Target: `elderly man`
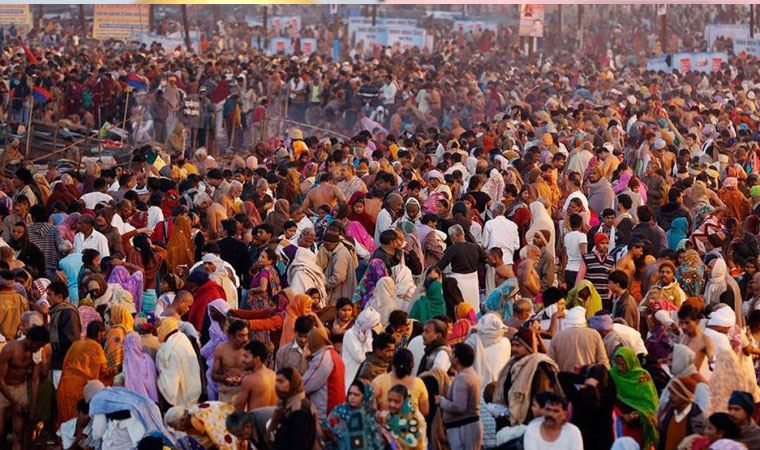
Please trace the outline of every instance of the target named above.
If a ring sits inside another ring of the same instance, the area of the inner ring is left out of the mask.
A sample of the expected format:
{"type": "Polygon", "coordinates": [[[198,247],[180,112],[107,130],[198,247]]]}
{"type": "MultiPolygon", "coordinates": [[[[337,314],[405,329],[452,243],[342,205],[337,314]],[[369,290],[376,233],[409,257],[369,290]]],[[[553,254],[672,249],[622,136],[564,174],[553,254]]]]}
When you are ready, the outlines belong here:
{"type": "Polygon", "coordinates": [[[383,207],[377,216],[374,235],[374,239],[377,246],[382,245],[381,240],[381,234],[392,227],[393,223],[401,216],[404,204],[402,196],[400,194],[393,192],[387,196],[383,207]]]}
{"type": "Polygon", "coordinates": [[[478,268],[486,263],[486,255],[482,247],[477,244],[466,241],[464,229],[458,224],[450,227],[448,231],[449,237],[453,244],[447,248],[437,267],[445,271],[457,281],[464,298],[476,311],[480,311],[480,292],[477,272],[478,268]]]}
{"type": "Polygon", "coordinates": [[[601,364],[609,368],[610,366],[604,343],[599,333],[593,329],[587,327],[586,320],[586,310],[579,305],[567,311],[564,323],[564,329],[560,331],[552,338],[547,355],[557,362],[561,372],[577,373],[578,369],[584,366],[594,364],[601,364]]]}
{"type": "Polygon", "coordinates": [[[156,367],[158,374],[157,387],[163,398],[172,406],[192,407],[196,404],[202,392],[201,374],[197,356],[191,342],[186,335],[179,331],[179,320],[172,317],[166,317],[161,322],[157,330],[161,345],[156,356],[156,367]]]}
{"type": "Polygon", "coordinates": [[[78,222],[78,226],[79,232],[75,235],[74,242],[75,252],[80,253],[85,249],[92,249],[97,250],[102,258],[110,256],[110,252],[107,238],[101,233],[94,229],[96,222],[94,217],[87,215],[82,215],[78,222]]]}
{"type": "Polygon", "coordinates": [[[351,298],[357,285],[356,274],[356,269],[358,265],[356,258],[341,241],[340,234],[335,229],[328,229],[322,236],[323,245],[318,254],[318,258],[325,271],[327,298],[328,305],[334,305],[339,298],[344,297],[351,298]]]}
{"type": "MultiPolygon", "coordinates": [[[[512,269],[514,254],[520,249],[520,239],[517,225],[505,216],[505,207],[503,203],[499,202],[493,204],[490,210],[493,218],[486,222],[483,228],[482,235],[483,247],[487,250],[494,248],[500,248],[502,252],[503,261],[511,271],[512,269]]],[[[490,292],[499,284],[494,281],[494,270],[490,264],[487,268],[486,281],[486,289],[490,292]]]]}

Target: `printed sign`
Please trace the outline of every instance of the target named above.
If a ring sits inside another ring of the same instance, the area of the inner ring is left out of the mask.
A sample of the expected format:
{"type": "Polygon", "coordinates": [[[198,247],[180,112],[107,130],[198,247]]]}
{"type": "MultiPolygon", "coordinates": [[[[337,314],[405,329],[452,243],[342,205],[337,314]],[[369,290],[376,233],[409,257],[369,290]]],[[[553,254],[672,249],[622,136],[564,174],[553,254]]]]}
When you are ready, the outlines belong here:
{"type": "Polygon", "coordinates": [[[0,26],[6,26],[13,25],[20,29],[20,31],[32,29],[33,24],[31,10],[29,5],[0,4],[0,26]]]}
{"type": "Polygon", "coordinates": [[[521,4],[520,9],[519,36],[536,37],[543,37],[544,33],[544,5],[532,4],[521,4]]]}
{"type": "Polygon", "coordinates": [[[394,52],[397,48],[402,51],[406,51],[416,47],[422,50],[425,46],[426,38],[426,31],[422,28],[406,26],[387,26],[387,45],[391,47],[394,52]]]}
{"type": "Polygon", "coordinates": [[[734,42],[738,39],[749,39],[749,26],[746,24],[711,24],[706,26],[705,31],[705,39],[707,43],[707,48],[710,49],[713,47],[715,40],[719,37],[731,38],[734,42]]]}
{"type": "Polygon", "coordinates": [[[733,49],[734,53],[738,55],[739,53],[744,52],[748,54],[756,56],[760,56],[760,39],[737,39],[733,41],[733,49]]]}
{"type": "Polygon", "coordinates": [[[301,52],[307,56],[317,51],[317,38],[301,38],[300,41],[301,52]]]}
{"type": "Polygon", "coordinates": [[[301,29],[301,16],[275,16],[269,19],[269,31],[275,35],[284,35],[287,33],[298,33],[301,29]]]}
{"type": "Polygon", "coordinates": [[[111,38],[123,40],[134,40],[138,39],[141,33],[148,32],[149,9],[151,5],[134,5],[128,4],[120,5],[99,4],[95,5],[93,27],[93,37],[96,39],[106,39],[111,38]]]}

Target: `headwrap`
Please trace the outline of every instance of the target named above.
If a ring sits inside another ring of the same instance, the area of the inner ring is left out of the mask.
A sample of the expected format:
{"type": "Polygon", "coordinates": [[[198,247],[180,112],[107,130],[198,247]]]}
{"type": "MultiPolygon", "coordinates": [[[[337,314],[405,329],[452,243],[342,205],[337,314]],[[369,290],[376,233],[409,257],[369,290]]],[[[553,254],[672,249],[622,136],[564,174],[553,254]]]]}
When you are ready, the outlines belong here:
{"type": "Polygon", "coordinates": [[[520,328],[518,332],[514,335],[513,340],[521,345],[527,349],[532,353],[534,352],[535,340],[535,334],[530,329],[526,328],[520,328]]]}
{"type": "Polygon", "coordinates": [[[307,347],[312,355],[322,348],[326,346],[331,345],[329,338],[326,331],[323,327],[314,327],[309,333],[307,337],[307,347]]]}
{"type": "Polygon", "coordinates": [[[84,387],[83,391],[84,401],[89,402],[97,393],[106,388],[106,386],[99,380],[90,380],[84,387]]]}
{"type": "Polygon", "coordinates": [[[173,317],[168,317],[163,319],[158,327],[157,332],[158,337],[160,342],[163,343],[170,334],[179,329],[179,324],[177,319],[173,317]]]}
{"type": "Polygon", "coordinates": [[[661,309],[656,312],[654,316],[657,321],[663,325],[667,327],[672,326],[674,322],[671,315],[667,310],[661,309]]]}
{"type": "Polygon", "coordinates": [[[755,406],[752,394],[744,391],[733,391],[729,399],[728,404],[731,405],[738,406],[745,410],[750,417],[754,414],[755,406]]]}
{"type": "Polygon", "coordinates": [[[708,321],[706,325],[710,326],[733,327],[736,323],[736,316],[733,310],[729,307],[722,307],[712,312],[708,321]]]}
{"type": "Polygon", "coordinates": [[[613,364],[610,370],[615,386],[618,400],[639,414],[644,433],[644,447],[648,448],[656,442],[658,437],[656,415],[659,401],[656,389],[649,373],[641,367],[639,360],[634,351],[628,347],[621,347],[614,354],[614,359],[620,358],[625,362],[626,371],[621,371],[617,364],[613,364]]]}
{"type": "Polygon", "coordinates": [[[723,186],[727,188],[736,188],[738,185],[738,179],[735,177],[726,177],[723,182],[723,186]]]}
{"type": "Polygon", "coordinates": [[[361,343],[363,343],[365,347],[369,346],[369,351],[371,351],[372,339],[372,329],[380,323],[381,316],[377,311],[370,307],[366,308],[357,316],[356,321],[353,327],[357,337],[361,343]]]}
{"type": "Polygon", "coordinates": [[[598,331],[611,331],[613,328],[613,322],[611,314],[598,314],[593,316],[589,320],[589,327],[594,329],[598,331]]]}
{"type": "Polygon", "coordinates": [[[604,233],[596,233],[594,236],[594,244],[597,245],[601,243],[602,242],[609,242],[609,237],[604,233]]]}
{"type": "Polygon", "coordinates": [[[671,381],[669,389],[671,394],[684,400],[688,405],[694,401],[697,382],[695,381],[693,377],[688,376],[686,377],[676,378],[671,381]]]}
{"type": "Polygon", "coordinates": [[[580,306],[576,306],[567,311],[564,323],[566,328],[582,327],[586,326],[586,309],[580,306]]]}

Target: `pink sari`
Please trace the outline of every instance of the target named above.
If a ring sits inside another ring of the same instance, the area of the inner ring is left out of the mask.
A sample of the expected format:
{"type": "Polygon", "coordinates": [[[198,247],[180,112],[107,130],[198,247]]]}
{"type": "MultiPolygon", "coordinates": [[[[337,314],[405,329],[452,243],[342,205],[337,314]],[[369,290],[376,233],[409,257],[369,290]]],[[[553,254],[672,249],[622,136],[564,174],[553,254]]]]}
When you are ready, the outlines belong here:
{"type": "Polygon", "coordinates": [[[376,249],[376,245],[373,238],[368,234],[363,225],[358,222],[354,221],[350,221],[346,229],[347,235],[353,238],[361,245],[370,253],[373,253],[376,249]]]}

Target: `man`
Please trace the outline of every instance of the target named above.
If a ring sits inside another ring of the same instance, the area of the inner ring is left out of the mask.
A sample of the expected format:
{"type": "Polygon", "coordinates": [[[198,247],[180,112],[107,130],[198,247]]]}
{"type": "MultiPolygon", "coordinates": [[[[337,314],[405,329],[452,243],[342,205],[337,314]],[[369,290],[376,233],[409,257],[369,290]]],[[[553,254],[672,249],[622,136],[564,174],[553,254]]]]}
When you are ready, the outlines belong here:
{"type": "Polygon", "coordinates": [[[659,441],[658,450],[667,450],[674,449],[677,444],[692,434],[703,434],[703,425],[705,421],[702,410],[694,401],[697,382],[691,376],[673,379],[668,385],[669,397],[668,403],[663,406],[657,414],[658,419],[659,441]]]}
{"type": "Polygon", "coordinates": [[[383,261],[389,274],[394,267],[402,263],[402,258],[405,265],[409,268],[414,276],[422,274],[422,262],[416,252],[407,247],[403,232],[397,228],[391,228],[380,233],[380,245],[373,253],[370,259],[379,259],[383,261]]]}
{"type": "Polygon", "coordinates": [[[472,367],[475,357],[475,353],[472,347],[467,344],[459,344],[454,348],[452,356],[452,367],[456,374],[445,397],[436,395],[436,402],[443,411],[442,420],[451,450],[479,450],[481,445],[483,436],[482,425],[480,421],[480,376],[472,367]]]}
{"type": "Polygon", "coordinates": [[[377,246],[382,245],[381,238],[381,234],[385,231],[390,229],[395,221],[401,216],[404,204],[403,199],[399,193],[392,192],[385,198],[384,206],[377,216],[374,235],[374,239],[377,246]]]}
{"type": "Polygon", "coordinates": [[[4,271],[0,273],[0,334],[8,340],[13,339],[17,334],[21,319],[22,314],[30,308],[27,299],[18,293],[14,288],[15,283],[13,273],[9,271],[4,271]]]}
{"type": "Polygon", "coordinates": [[[451,366],[451,349],[447,341],[448,333],[448,327],[443,321],[436,319],[430,319],[425,325],[423,329],[422,338],[425,348],[424,355],[420,360],[417,373],[419,375],[434,368],[440,368],[444,373],[448,371],[451,366]]]}
{"type": "Polygon", "coordinates": [[[161,317],[171,317],[177,319],[179,322],[179,330],[190,338],[195,340],[198,345],[200,342],[200,337],[199,333],[190,322],[182,321],[180,318],[188,313],[193,303],[193,296],[189,291],[183,290],[179,290],[176,294],[170,306],[161,313],[161,317]]]}
{"type": "Polygon", "coordinates": [[[357,265],[355,258],[348,249],[341,241],[340,233],[333,229],[329,229],[323,233],[323,248],[318,255],[327,260],[320,266],[324,267],[326,280],[325,287],[328,295],[327,304],[334,305],[339,298],[344,297],[351,298],[355,291],[357,282],[356,277],[356,271],[357,265]]]}
{"type": "Polygon", "coordinates": [[[80,198],[84,203],[85,208],[89,210],[94,210],[96,205],[100,203],[105,203],[107,204],[113,201],[113,197],[106,193],[108,185],[103,177],[95,179],[93,186],[94,190],[81,196],[80,198]]]}
{"type": "Polygon", "coordinates": [[[136,178],[134,174],[127,172],[125,172],[118,177],[118,182],[119,188],[113,191],[108,191],[110,195],[117,204],[122,201],[126,193],[136,187],[136,178]]]}
{"type": "Polygon", "coordinates": [[[629,213],[633,205],[633,202],[630,196],[626,194],[620,194],[617,196],[616,209],[616,216],[614,220],[615,237],[614,242],[615,247],[627,245],[630,241],[631,234],[632,230],[635,225],[635,218],[629,213]]]}
{"type": "Polygon", "coordinates": [[[511,269],[513,263],[514,253],[519,250],[520,244],[518,228],[516,224],[504,216],[505,207],[500,201],[491,205],[491,215],[493,218],[486,222],[483,228],[482,235],[482,241],[483,247],[487,250],[499,247],[502,251],[503,262],[511,269]]]}
{"type": "Polygon", "coordinates": [[[78,276],[83,265],[82,257],[82,253],[75,253],[73,244],[69,241],[63,240],[59,249],[62,256],[58,263],[58,267],[61,271],[60,275],[64,275],[69,291],[69,298],[72,302],[77,303],[79,299],[79,281],[78,276]]]}
{"type": "Polygon", "coordinates": [[[590,209],[601,216],[603,212],[613,206],[615,195],[613,188],[609,180],[603,176],[603,170],[598,164],[591,172],[589,179],[588,201],[590,209]]]}
{"type": "Polygon", "coordinates": [[[220,250],[219,256],[222,260],[231,265],[236,273],[241,274],[248,274],[251,267],[251,261],[248,256],[248,249],[245,243],[241,240],[236,238],[237,231],[236,224],[234,220],[229,219],[222,222],[222,226],[225,232],[226,236],[217,243],[220,250]]]}
{"type": "Polygon", "coordinates": [[[615,213],[613,209],[607,208],[602,212],[601,217],[602,221],[597,225],[591,228],[587,234],[587,240],[592,243],[597,233],[602,233],[608,236],[609,242],[608,248],[611,250],[617,245],[616,240],[616,230],[614,225],[615,221],[615,213]]]}
{"type": "Polygon", "coordinates": [[[654,221],[654,213],[652,207],[648,205],[644,205],[637,208],[638,225],[633,228],[631,235],[631,241],[640,240],[649,243],[646,247],[648,253],[658,259],[662,252],[668,249],[667,237],[663,229],[658,226],[654,221]]]}
{"type": "Polygon", "coordinates": [[[244,373],[247,369],[243,361],[244,353],[244,346],[248,343],[249,331],[245,321],[237,320],[232,320],[229,324],[227,331],[229,340],[218,345],[214,351],[213,356],[213,365],[211,373],[212,380],[218,384],[219,396],[219,401],[230,403],[236,402],[236,397],[241,389],[241,383],[243,379],[244,373]]]}
{"type": "Polygon", "coordinates": [[[609,274],[608,285],[612,307],[611,315],[613,320],[618,318],[624,320],[628,326],[639,331],[640,315],[638,308],[638,303],[628,290],[628,275],[624,272],[620,270],[614,270],[609,274]]]}
{"type": "Polygon", "coordinates": [[[20,450],[25,440],[24,435],[24,429],[27,425],[27,419],[36,420],[37,414],[36,410],[41,376],[41,365],[34,362],[33,355],[44,347],[50,340],[50,334],[44,326],[33,326],[27,332],[24,339],[15,340],[5,345],[0,353],[0,436],[4,439],[6,435],[4,428],[8,412],[12,414],[13,437],[10,441],[14,450],[20,450]],[[31,389],[31,399],[28,393],[31,389]]]}
{"type": "Polygon", "coordinates": [[[579,305],[566,312],[564,328],[553,337],[550,343],[547,355],[556,361],[561,372],[577,373],[581,367],[592,364],[601,364],[609,368],[610,365],[602,339],[598,332],[586,326],[586,310],[579,305]]]}
{"type": "Polygon", "coordinates": [[[213,193],[212,200],[217,203],[221,203],[221,198],[229,192],[230,188],[230,183],[225,180],[221,170],[217,168],[208,171],[207,176],[207,182],[210,186],[214,188],[213,193]]]}
{"type": "MultiPolygon", "coordinates": [[[[267,425],[272,416],[275,409],[274,407],[267,407],[248,412],[237,411],[230,414],[226,417],[225,424],[226,430],[241,441],[247,441],[254,446],[248,448],[263,449],[268,449],[267,425]]],[[[161,446],[164,446],[162,441],[161,446]]]]}
{"type": "Polygon", "coordinates": [[[96,219],[90,215],[82,214],[78,222],[78,226],[79,232],[75,235],[74,244],[75,252],[80,253],[85,249],[92,249],[97,250],[102,258],[110,256],[107,238],[101,233],[94,229],[96,219]]]}
{"type": "Polygon", "coordinates": [[[516,334],[523,326],[526,321],[533,315],[534,309],[531,300],[524,298],[518,298],[513,305],[513,316],[505,321],[503,322],[509,327],[506,334],[510,338],[516,334]]]}
{"type": "Polygon", "coordinates": [[[750,393],[742,391],[734,391],[729,398],[728,407],[728,412],[734,421],[741,429],[742,438],[739,441],[746,445],[748,449],[755,449],[760,448],[760,426],[758,426],[753,418],[755,406],[753,398],[750,393]]]}
{"type": "Polygon", "coordinates": [[[304,211],[312,216],[317,207],[327,204],[333,209],[339,201],[343,203],[347,202],[346,198],[341,190],[335,184],[331,172],[324,172],[319,179],[320,183],[308,192],[301,206],[304,211]]]}
{"type": "Polygon", "coordinates": [[[305,373],[308,366],[308,362],[304,352],[307,344],[308,334],[314,326],[314,318],[310,316],[301,316],[296,319],[294,327],[295,336],[293,341],[282,346],[278,349],[275,358],[275,368],[278,370],[287,367],[293,368],[301,374],[305,373]]]}
{"type": "Polygon", "coordinates": [[[628,251],[623,258],[619,259],[616,265],[616,269],[625,273],[629,281],[629,287],[633,293],[634,284],[638,284],[640,290],[640,282],[636,281],[635,280],[634,276],[636,272],[636,261],[644,256],[645,250],[645,243],[641,240],[637,239],[628,244],[628,251]]]}
{"type": "Polygon", "coordinates": [[[668,203],[666,203],[656,212],[656,222],[663,230],[669,230],[673,221],[674,220],[679,217],[684,217],[691,226],[691,216],[688,210],[683,206],[683,194],[681,190],[673,186],[668,192],[668,203]]]}
{"type": "Polygon", "coordinates": [[[33,222],[28,228],[29,240],[40,248],[45,257],[46,271],[46,277],[50,279],[54,279],[59,262],[59,250],[62,246],[63,242],[59,232],[58,227],[48,222],[49,214],[44,206],[39,204],[32,207],[30,212],[33,222]]]}
{"type": "Polygon", "coordinates": [[[512,269],[512,265],[506,264],[503,259],[503,253],[502,249],[498,247],[494,247],[487,251],[487,268],[486,277],[490,276],[489,275],[488,271],[492,271],[492,280],[486,279],[486,291],[491,292],[509,278],[515,277],[515,273],[512,269]],[[488,285],[492,282],[492,286],[488,285]]]}
{"type": "Polygon", "coordinates": [[[338,180],[337,186],[343,194],[346,199],[350,199],[355,192],[367,192],[367,187],[360,177],[356,177],[353,165],[346,163],[340,169],[339,182],[338,180]]]}
{"type": "Polygon", "coordinates": [[[52,352],[51,365],[53,372],[53,380],[56,387],[60,378],[64,358],[69,349],[74,342],[80,339],[82,330],[80,318],[78,310],[68,300],[68,287],[62,281],[56,280],[47,285],[47,298],[50,305],[50,327],[52,352]]]}
{"type": "MultiPolygon", "coordinates": [[[[647,299],[654,300],[665,300],[672,304],[676,310],[687,299],[686,295],[675,277],[675,265],[669,260],[660,261],[658,272],[659,276],[659,282],[648,291],[647,299]]],[[[709,276],[709,270],[706,270],[706,276],[709,276]]]]}
{"type": "Polygon", "coordinates": [[[242,359],[243,365],[248,374],[244,378],[240,388],[240,392],[234,402],[235,409],[239,411],[252,411],[258,408],[270,406],[275,406],[277,402],[277,395],[274,387],[276,377],[275,372],[268,368],[264,362],[269,358],[269,351],[264,343],[260,341],[251,341],[245,345],[242,359]]]}
{"type": "Polygon", "coordinates": [[[168,404],[175,406],[191,407],[195,405],[202,392],[202,385],[200,377],[200,366],[194,349],[188,337],[179,331],[179,324],[176,318],[168,317],[162,320],[157,330],[158,337],[161,344],[156,356],[156,368],[158,373],[157,386],[159,391],[168,404]]]}
{"type": "Polygon", "coordinates": [[[390,362],[395,351],[396,343],[393,337],[387,333],[381,333],[372,339],[372,352],[366,353],[365,359],[361,364],[357,372],[357,378],[368,384],[381,374],[388,372],[390,362]]]}
{"type": "Polygon", "coordinates": [[[608,283],[607,283],[609,275],[615,264],[614,258],[607,253],[609,242],[609,237],[603,233],[597,233],[594,237],[594,247],[592,251],[584,254],[582,258],[581,265],[577,276],[577,280],[584,279],[591,281],[602,299],[603,307],[606,311],[611,311],[611,303],[609,298],[608,283]]]}
{"type": "Polygon", "coordinates": [[[523,441],[525,450],[541,450],[545,449],[560,450],[583,450],[583,440],[580,430],[574,425],[566,421],[567,407],[567,401],[561,395],[553,393],[547,393],[542,413],[542,417],[531,422],[526,428],[523,441]]]}
{"type": "Polygon", "coordinates": [[[449,237],[453,244],[447,248],[437,266],[440,269],[445,271],[457,281],[464,298],[476,311],[480,311],[479,285],[477,271],[486,261],[485,253],[480,245],[466,241],[464,231],[461,225],[457,224],[450,227],[448,231],[449,237]]]}
{"type": "Polygon", "coordinates": [[[32,223],[32,218],[29,213],[30,209],[30,203],[27,197],[19,194],[14,200],[13,209],[13,214],[8,215],[3,219],[2,234],[2,239],[6,242],[11,239],[12,230],[16,223],[21,222],[25,223],[28,225],[32,223]]]}

